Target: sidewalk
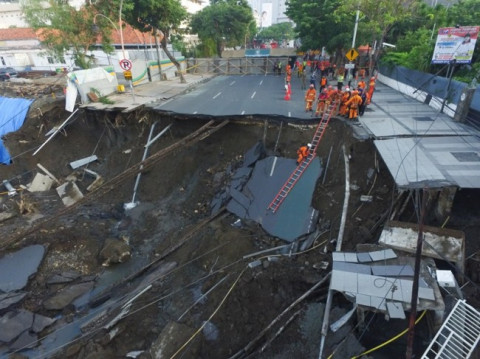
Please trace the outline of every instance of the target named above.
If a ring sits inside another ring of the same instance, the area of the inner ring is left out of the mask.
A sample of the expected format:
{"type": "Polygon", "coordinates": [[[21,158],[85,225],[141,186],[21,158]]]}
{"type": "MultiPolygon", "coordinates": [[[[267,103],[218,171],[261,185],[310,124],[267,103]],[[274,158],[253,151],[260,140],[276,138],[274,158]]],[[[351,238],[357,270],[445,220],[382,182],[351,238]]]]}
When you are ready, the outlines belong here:
{"type": "Polygon", "coordinates": [[[204,74],[200,75],[192,74],[183,74],[187,83],[181,83],[180,77],[167,80],[151,82],[133,87],[133,94],[129,87],[125,86],[125,92],[113,94],[107,98],[115,103],[111,104],[106,104],[98,102],[92,102],[87,104],[81,105],[81,108],[92,110],[120,111],[126,113],[133,111],[142,106],[156,102],[159,104],[191,89],[197,85],[214,77],[214,74],[204,74]]]}

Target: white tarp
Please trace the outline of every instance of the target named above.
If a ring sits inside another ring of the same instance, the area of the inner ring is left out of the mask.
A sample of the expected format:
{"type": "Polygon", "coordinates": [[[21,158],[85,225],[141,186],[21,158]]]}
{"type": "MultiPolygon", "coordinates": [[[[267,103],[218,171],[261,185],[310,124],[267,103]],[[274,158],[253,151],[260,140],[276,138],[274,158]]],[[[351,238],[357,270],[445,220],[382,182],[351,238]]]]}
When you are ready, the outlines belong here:
{"type": "Polygon", "coordinates": [[[73,107],[76,99],[76,95],[73,90],[76,88],[80,94],[82,103],[88,103],[89,101],[87,94],[95,89],[101,96],[106,96],[113,93],[117,90],[118,82],[115,74],[109,73],[104,69],[99,67],[94,69],[81,70],[70,72],[67,76],[68,76],[66,109],[73,112],[73,107]],[[70,85],[73,84],[74,88],[70,85]]]}

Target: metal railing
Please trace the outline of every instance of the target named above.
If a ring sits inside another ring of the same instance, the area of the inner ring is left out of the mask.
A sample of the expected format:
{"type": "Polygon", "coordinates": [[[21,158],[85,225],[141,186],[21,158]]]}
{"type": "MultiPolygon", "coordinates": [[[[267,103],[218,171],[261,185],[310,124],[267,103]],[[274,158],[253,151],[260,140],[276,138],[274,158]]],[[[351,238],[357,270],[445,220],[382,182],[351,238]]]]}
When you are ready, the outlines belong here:
{"type": "Polygon", "coordinates": [[[429,346],[421,358],[422,359],[469,359],[480,339],[480,314],[476,309],[469,305],[463,300],[459,300],[446,319],[429,346]]]}
{"type": "Polygon", "coordinates": [[[196,58],[186,59],[187,67],[186,72],[194,74],[213,73],[221,75],[263,75],[274,74],[274,65],[276,61],[280,61],[282,65],[282,75],[284,75],[285,67],[288,61],[289,57],[277,57],[273,58],[269,57],[242,57],[238,58],[196,58]]]}

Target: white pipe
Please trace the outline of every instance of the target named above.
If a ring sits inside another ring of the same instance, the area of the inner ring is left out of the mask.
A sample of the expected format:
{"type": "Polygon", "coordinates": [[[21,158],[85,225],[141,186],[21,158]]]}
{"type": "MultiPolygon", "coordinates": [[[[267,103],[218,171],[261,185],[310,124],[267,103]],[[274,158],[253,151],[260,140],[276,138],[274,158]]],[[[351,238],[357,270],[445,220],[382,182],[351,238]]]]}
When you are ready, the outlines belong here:
{"type": "Polygon", "coordinates": [[[78,110],[78,107],[63,123],[59,126],[45,142],[34,152],[32,156],[35,156],[50,140],[60,131],[73,116],[78,110]]]}
{"type": "MultiPolygon", "coordinates": [[[[345,169],[345,192],[344,203],[341,221],[336,247],[336,251],[341,251],[341,248],[345,226],[347,214],[349,197],[350,195],[349,172],[349,161],[348,156],[346,152],[344,144],[342,147],[344,153],[345,169]]],[[[332,301],[333,294],[333,290],[329,289],[325,308],[322,327],[321,334],[322,334],[319,353],[318,359],[322,359],[323,351],[326,338],[328,333],[329,319],[329,314],[332,301]]]]}

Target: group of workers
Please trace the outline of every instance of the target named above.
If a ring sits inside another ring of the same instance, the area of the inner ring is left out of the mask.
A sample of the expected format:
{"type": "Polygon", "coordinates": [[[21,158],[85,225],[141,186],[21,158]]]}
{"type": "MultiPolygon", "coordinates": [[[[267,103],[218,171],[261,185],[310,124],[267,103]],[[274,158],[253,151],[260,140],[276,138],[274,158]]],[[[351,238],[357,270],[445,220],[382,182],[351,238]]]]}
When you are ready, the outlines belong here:
{"type": "Polygon", "coordinates": [[[338,115],[346,117],[353,120],[363,115],[367,105],[371,103],[372,98],[375,87],[375,78],[371,77],[368,88],[367,87],[365,82],[362,78],[357,84],[357,88],[353,90],[348,87],[342,88],[334,88],[330,85],[326,86],[326,81],[323,83],[321,82],[320,90],[318,96],[314,84],[311,84],[305,94],[306,112],[313,112],[313,107],[316,100],[315,117],[320,116],[323,112],[329,108],[331,103],[335,102],[337,106],[334,110],[334,115],[338,115]]]}

